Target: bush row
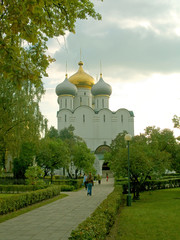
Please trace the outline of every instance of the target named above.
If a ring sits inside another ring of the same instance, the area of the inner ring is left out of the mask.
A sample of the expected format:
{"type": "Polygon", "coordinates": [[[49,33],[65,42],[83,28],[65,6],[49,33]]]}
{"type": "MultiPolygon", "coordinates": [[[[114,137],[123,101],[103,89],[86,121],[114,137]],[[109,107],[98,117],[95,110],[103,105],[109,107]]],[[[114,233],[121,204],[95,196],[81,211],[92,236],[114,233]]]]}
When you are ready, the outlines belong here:
{"type": "Polygon", "coordinates": [[[111,228],[114,223],[117,212],[123,200],[122,187],[120,186],[116,186],[113,192],[110,194],[108,196],[87,219],[80,224],[79,225],[76,229],[71,232],[71,237],[69,237],[69,239],[74,240],[100,240],[105,239],[111,228]]]}
{"type": "MultiPolygon", "coordinates": [[[[164,189],[171,188],[180,187],[180,178],[173,178],[171,179],[152,180],[149,180],[140,185],[140,191],[146,191],[153,190],[164,189]]],[[[123,188],[123,192],[124,194],[128,192],[128,183],[126,182],[119,182],[119,184],[122,184],[123,188]]],[[[131,192],[133,192],[133,188],[131,183],[131,192]]]]}
{"type": "Polygon", "coordinates": [[[60,186],[61,188],[62,193],[64,191],[73,191],[75,189],[74,186],[66,185],[62,185],[60,186]]]}
{"type": "Polygon", "coordinates": [[[22,208],[47,199],[51,198],[60,194],[61,188],[60,186],[50,186],[48,188],[30,192],[24,193],[1,199],[0,200],[0,215],[15,211],[22,208]]]}
{"type": "Polygon", "coordinates": [[[61,180],[57,179],[55,180],[54,181],[53,179],[52,184],[57,185],[67,185],[74,186],[75,189],[78,189],[82,187],[83,179],[65,179],[61,180]]]}
{"type": "Polygon", "coordinates": [[[44,187],[46,186],[43,187],[39,185],[0,185],[0,193],[18,193],[23,192],[34,191],[40,189],[45,188],[48,186],[44,187]]]}
{"type": "Polygon", "coordinates": [[[26,180],[24,179],[16,179],[12,177],[0,177],[0,184],[3,185],[1,184],[10,185],[16,184],[19,185],[25,185],[26,184],[26,180]]]}
{"type": "Polygon", "coordinates": [[[168,179],[156,180],[152,180],[146,181],[142,187],[142,190],[151,190],[164,189],[169,188],[180,187],[180,178],[173,178],[175,179],[171,178],[173,179],[168,179]]]}

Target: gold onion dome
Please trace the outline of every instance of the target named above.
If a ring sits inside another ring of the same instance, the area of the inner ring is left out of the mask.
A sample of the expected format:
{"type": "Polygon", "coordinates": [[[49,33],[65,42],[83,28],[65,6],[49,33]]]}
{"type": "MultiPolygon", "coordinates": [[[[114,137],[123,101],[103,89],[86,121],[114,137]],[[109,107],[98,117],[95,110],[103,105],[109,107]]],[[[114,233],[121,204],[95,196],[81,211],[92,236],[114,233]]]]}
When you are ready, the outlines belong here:
{"type": "Polygon", "coordinates": [[[85,88],[90,88],[95,84],[95,80],[90,75],[85,72],[84,71],[82,65],[83,67],[83,62],[81,61],[78,63],[79,67],[78,71],[69,78],[69,81],[73,84],[77,86],[75,87],[82,88],[80,87],[85,88]]]}
{"type": "Polygon", "coordinates": [[[93,96],[102,95],[106,95],[110,96],[112,92],[112,90],[111,86],[104,81],[102,77],[102,74],[100,74],[100,78],[98,82],[92,87],[91,92],[93,96]]]}
{"type": "Polygon", "coordinates": [[[77,92],[77,90],[76,86],[69,82],[68,78],[67,77],[67,73],[66,76],[65,80],[61,83],[57,85],[56,89],[56,93],[58,96],[63,95],[71,95],[75,96],[77,92]]]}

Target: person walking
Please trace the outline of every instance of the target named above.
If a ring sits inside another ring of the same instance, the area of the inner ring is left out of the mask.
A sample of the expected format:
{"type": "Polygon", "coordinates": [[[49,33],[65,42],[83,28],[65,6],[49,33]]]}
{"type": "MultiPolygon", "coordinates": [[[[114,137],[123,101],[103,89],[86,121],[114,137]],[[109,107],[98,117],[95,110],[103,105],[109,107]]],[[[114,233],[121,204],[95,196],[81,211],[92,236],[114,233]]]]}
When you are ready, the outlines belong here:
{"type": "Polygon", "coordinates": [[[83,184],[86,190],[87,188],[87,174],[85,172],[83,179],[83,184]]]}
{"type": "Polygon", "coordinates": [[[108,173],[106,173],[106,180],[108,183],[108,177],[109,179],[108,173]]]}
{"type": "Polygon", "coordinates": [[[89,172],[89,174],[87,178],[87,197],[88,195],[91,196],[92,194],[92,190],[93,182],[93,178],[91,172],[89,172]]]}
{"type": "Polygon", "coordinates": [[[98,173],[97,179],[99,184],[101,184],[101,177],[98,173]]]}

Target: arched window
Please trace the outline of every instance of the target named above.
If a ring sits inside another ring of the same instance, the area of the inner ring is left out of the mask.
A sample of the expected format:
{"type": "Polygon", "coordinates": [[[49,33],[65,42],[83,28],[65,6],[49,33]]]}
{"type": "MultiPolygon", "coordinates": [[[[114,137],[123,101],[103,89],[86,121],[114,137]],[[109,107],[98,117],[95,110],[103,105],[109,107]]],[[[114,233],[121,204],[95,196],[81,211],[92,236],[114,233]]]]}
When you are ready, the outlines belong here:
{"type": "Polygon", "coordinates": [[[65,99],[65,108],[67,108],[67,99],[65,99]]]}
{"type": "Polygon", "coordinates": [[[123,115],[121,115],[121,121],[123,124],[123,115]]]}
{"type": "Polygon", "coordinates": [[[106,116],[104,114],[103,117],[104,123],[106,120],[106,116]]]}
{"type": "Polygon", "coordinates": [[[83,115],[83,122],[85,122],[85,115],[83,115]]]}
{"type": "Polygon", "coordinates": [[[104,99],[102,99],[102,108],[104,108],[104,99]]]}
{"type": "Polygon", "coordinates": [[[67,116],[65,114],[65,123],[67,120],[67,116]]]}

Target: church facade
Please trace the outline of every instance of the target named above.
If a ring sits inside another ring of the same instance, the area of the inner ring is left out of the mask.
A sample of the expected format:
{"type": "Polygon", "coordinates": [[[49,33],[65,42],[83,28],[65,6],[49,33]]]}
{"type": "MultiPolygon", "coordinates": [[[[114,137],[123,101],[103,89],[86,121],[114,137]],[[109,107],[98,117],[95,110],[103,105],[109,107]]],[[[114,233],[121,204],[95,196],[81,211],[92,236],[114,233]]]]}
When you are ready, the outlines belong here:
{"type": "Polygon", "coordinates": [[[96,85],[93,78],[83,70],[83,63],[84,62],[80,61],[78,71],[68,79],[66,74],[65,80],[56,87],[56,93],[58,97],[58,101],[59,109],[57,113],[57,119],[58,131],[61,131],[62,129],[71,125],[75,127],[75,135],[79,136],[84,139],[88,147],[91,151],[95,153],[96,158],[95,163],[95,167],[98,174],[102,175],[102,167],[104,162],[103,157],[104,152],[108,150],[112,140],[121,132],[126,131],[133,136],[134,134],[134,116],[133,112],[123,108],[119,109],[115,112],[111,111],[109,108],[109,99],[112,92],[111,86],[103,80],[101,73],[100,78],[96,85]]]}

